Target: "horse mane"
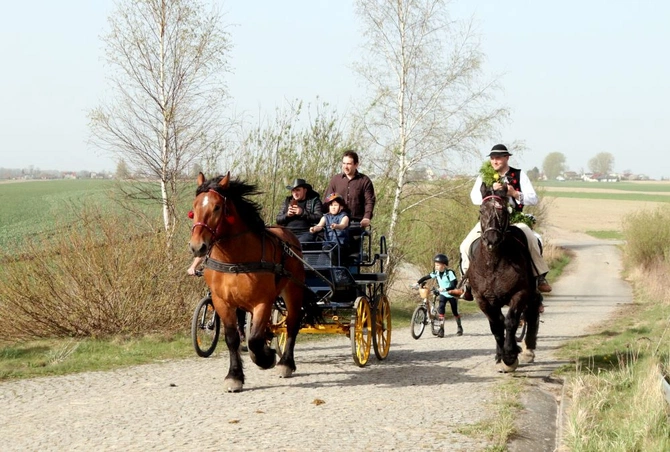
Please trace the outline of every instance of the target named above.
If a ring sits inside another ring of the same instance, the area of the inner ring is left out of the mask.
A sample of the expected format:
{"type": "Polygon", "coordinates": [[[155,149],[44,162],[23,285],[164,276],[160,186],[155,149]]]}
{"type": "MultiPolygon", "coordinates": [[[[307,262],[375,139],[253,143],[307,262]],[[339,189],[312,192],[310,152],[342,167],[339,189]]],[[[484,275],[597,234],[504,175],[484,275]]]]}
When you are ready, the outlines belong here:
{"type": "Polygon", "coordinates": [[[245,222],[253,232],[260,233],[264,233],[266,226],[261,214],[261,206],[248,198],[261,193],[257,188],[257,186],[238,179],[231,179],[226,188],[221,187],[219,184],[224,177],[222,174],[206,181],[196,189],[196,197],[200,194],[211,190],[215,191],[225,198],[230,200],[235,206],[241,219],[245,222]]]}

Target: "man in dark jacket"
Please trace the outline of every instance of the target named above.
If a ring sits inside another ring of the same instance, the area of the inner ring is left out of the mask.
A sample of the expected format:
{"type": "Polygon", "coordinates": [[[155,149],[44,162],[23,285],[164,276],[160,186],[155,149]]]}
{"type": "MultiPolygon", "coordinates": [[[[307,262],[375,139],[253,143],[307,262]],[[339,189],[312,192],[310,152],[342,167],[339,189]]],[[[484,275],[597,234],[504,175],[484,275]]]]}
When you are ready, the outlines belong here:
{"type": "Polygon", "coordinates": [[[297,178],[287,189],[291,190],[291,195],[286,198],[276,219],[277,224],[288,228],[296,235],[300,242],[309,242],[314,241],[314,234],[309,232],[310,227],[318,223],[323,215],[322,209],[322,205],[319,194],[313,190],[312,186],[303,179],[297,178]]]}

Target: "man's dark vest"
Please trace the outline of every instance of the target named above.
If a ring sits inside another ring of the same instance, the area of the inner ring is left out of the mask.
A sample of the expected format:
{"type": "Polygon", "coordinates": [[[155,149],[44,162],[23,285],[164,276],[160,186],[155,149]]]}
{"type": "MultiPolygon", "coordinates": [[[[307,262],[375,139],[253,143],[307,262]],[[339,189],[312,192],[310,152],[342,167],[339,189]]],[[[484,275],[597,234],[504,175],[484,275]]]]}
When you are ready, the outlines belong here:
{"type": "MultiPolygon", "coordinates": [[[[521,170],[511,167],[510,166],[508,170],[504,177],[508,180],[507,181],[508,185],[512,185],[516,191],[521,191],[520,182],[520,176],[521,170]]],[[[523,211],[524,205],[519,203],[516,199],[513,198],[514,203],[515,207],[515,210],[519,211],[523,211]]]]}

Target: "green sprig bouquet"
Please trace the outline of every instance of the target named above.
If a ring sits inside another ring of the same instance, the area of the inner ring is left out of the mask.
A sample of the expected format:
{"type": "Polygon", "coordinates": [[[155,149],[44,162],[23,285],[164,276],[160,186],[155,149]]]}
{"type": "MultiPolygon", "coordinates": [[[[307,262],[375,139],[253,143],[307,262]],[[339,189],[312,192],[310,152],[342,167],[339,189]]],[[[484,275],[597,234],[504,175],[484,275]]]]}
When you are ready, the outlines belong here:
{"type": "MultiPolygon", "coordinates": [[[[495,182],[499,181],[501,177],[494,169],[491,164],[490,160],[486,160],[482,165],[480,169],[480,173],[482,180],[486,187],[491,188],[495,182]]],[[[510,212],[510,224],[521,223],[526,223],[531,229],[533,226],[536,221],[534,217],[513,209],[515,208],[508,201],[507,207],[510,212]]]]}
{"type": "Polygon", "coordinates": [[[500,175],[495,170],[492,166],[490,160],[486,160],[482,165],[480,169],[480,173],[482,180],[486,187],[491,188],[493,184],[500,179],[500,175]]]}

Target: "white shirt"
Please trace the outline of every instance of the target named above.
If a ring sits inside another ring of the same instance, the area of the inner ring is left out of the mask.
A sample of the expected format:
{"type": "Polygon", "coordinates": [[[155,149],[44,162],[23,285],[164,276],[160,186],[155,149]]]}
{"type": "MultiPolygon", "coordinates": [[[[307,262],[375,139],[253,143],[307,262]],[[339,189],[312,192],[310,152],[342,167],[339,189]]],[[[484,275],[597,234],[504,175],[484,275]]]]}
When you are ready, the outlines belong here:
{"type": "MultiPolygon", "coordinates": [[[[520,174],[519,178],[520,184],[520,198],[517,202],[524,205],[532,206],[537,204],[539,200],[530,180],[527,176],[525,172],[520,170],[520,174]]],[[[471,200],[475,205],[481,205],[482,201],[481,191],[480,191],[483,180],[480,174],[476,180],[470,194],[471,200]]],[[[514,201],[512,197],[508,197],[511,204],[514,205],[514,201]]]]}

